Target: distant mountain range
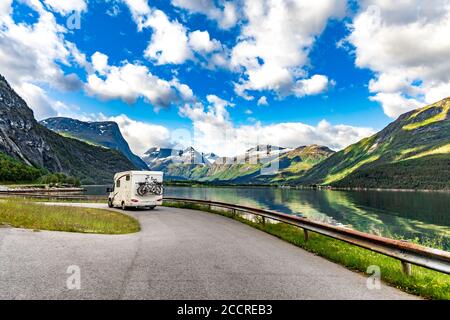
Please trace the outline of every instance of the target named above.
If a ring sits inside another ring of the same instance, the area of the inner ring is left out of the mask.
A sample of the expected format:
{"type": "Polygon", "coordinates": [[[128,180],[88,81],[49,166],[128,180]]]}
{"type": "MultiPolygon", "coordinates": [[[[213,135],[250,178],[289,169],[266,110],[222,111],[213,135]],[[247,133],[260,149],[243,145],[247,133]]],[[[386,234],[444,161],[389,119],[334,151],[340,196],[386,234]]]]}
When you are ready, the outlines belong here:
{"type": "Polygon", "coordinates": [[[294,149],[289,149],[270,146],[259,146],[249,150],[243,155],[237,157],[220,159],[213,164],[206,172],[206,177],[199,180],[204,181],[217,182],[226,181],[239,184],[288,184],[292,177],[300,177],[313,166],[333,154],[334,152],[326,147],[313,145],[311,146],[305,146],[294,149]]]}
{"type": "Polygon", "coordinates": [[[106,122],[85,122],[69,118],[58,117],[47,119],[39,122],[44,126],[66,137],[73,138],[83,141],[89,144],[100,146],[119,151],[129,159],[134,164],[136,168],[143,169],[147,169],[147,166],[144,161],[132,152],[127,142],[122,135],[117,123],[108,121],[106,122]]]}
{"type": "Polygon", "coordinates": [[[115,172],[137,168],[127,158],[117,151],[88,144],[79,140],[64,137],[50,130],[38,123],[35,119],[32,111],[25,102],[10,86],[4,77],[0,75],[0,153],[4,154],[3,159],[16,159],[28,167],[44,168],[50,172],[60,172],[80,178],[85,183],[110,183],[115,172]]]}
{"type": "Polygon", "coordinates": [[[426,107],[406,113],[378,133],[336,153],[325,146],[304,146],[292,149],[266,145],[260,145],[250,149],[240,155],[226,158],[212,153],[203,153],[191,147],[183,150],[164,148],[151,148],[140,158],[131,151],[117,124],[113,122],[84,122],[67,118],[50,118],[39,123],[34,119],[33,112],[0,74],[0,179],[33,179],[47,172],[61,172],[80,178],[83,183],[109,183],[116,172],[134,169],[139,169],[164,171],[167,179],[197,181],[221,184],[268,184],[302,186],[320,185],[347,188],[450,189],[450,122],[449,118],[450,98],[441,101],[426,107]]]}
{"type": "Polygon", "coordinates": [[[164,171],[169,179],[180,180],[193,180],[205,182],[225,183],[248,184],[286,183],[292,177],[299,177],[314,165],[323,160],[335,152],[325,147],[316,146],[302,147],[293,150],[269,145],[260,145],[246,151],[244,154],[233,157],[219,157],[214,154],[205,154],[197,151],[192,147],[185,150],[151,148],[145,155],[144,160],[151,170],[157,170],[164,171]]]}
{"type": "Polygon", "coordinates": [[[190,161],[189,153],[168,149],[150,149],[145,160],[149,167],[158,170],[163,170],[171,179],[190,180],[216,183],[298,185],[307,186],[319,185],[346,188],[438,189],[450,189],[450,122],[449,117],[450,97],[434,104],[404,114],[380,132],[336,153],[326,147],[320,146],[305,146],[293,150],[268,146],[258,146],[249,150],[245,154],[231,158],[214,157],[214,161],[209,160],[208,157],[194,150],[194,159],[205,159],[200,162],[190,161]]]}
{"type": "Polygon", "coordinates": [[[201,153],[197,151],[192,147],[182,150],[166,148],[151,148],[144,154],[143,159],[150,168],[155,170],[159,168],[163,169],[167,167],[172,164],[191,164],[206,165],[210,165],[216,161],[217,156],[211,153],[207,154],[201,153]]]}

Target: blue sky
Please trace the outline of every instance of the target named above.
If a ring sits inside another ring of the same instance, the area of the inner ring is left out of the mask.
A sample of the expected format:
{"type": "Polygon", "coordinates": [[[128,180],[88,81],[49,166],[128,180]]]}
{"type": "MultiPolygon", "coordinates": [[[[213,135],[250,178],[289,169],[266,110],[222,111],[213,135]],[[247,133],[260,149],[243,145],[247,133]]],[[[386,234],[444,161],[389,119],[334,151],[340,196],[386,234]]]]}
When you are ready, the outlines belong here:
{"type": "Polygon", "coordinates": [[[416,52],[417,59],[408,57],[415,45],[395,41],[410,36],[404,31],[407,26],[425,32],[444,34],[450,15],[436,14],[437,9],[448,13],[447,1],[433,1],[433,8],[424,1],[406,0],[397,5],[378,0],[356,1],[332,0],[317,4],[300,0],[273,1],[269,0],[174,0],[170,1],[122,0],[97,1],[7,0],[0,7],[0,55],[4,57],[0,70],[34,110],[38,119],[54,116],[69,116],[89,121],[116,120],[134,151],[140,154],[152,146],[194,145],[203,151],[230,154],[238,152],[255,143],[268,143],[291,147],[312,143],[326,144],[335,149],[340,149],[382,128],[402,113],[449,95],[449,78],[441,73],[448,65],[443,62],[433,74],[423,77],[414,70],[437,67],[425,64],[420,57],[437,53],[432,50],[416,52]],[[395,52],[396,44],[408,47],[404,57],[395,52]],[[190,137],[174,138],[180,129],[190,131],[190,137]],[[422,22],[419,17],[434,14],[434,21],[422,22]],[[22,60],[36,61],[35,65],[17,63],[18,54],[22,60]]]}

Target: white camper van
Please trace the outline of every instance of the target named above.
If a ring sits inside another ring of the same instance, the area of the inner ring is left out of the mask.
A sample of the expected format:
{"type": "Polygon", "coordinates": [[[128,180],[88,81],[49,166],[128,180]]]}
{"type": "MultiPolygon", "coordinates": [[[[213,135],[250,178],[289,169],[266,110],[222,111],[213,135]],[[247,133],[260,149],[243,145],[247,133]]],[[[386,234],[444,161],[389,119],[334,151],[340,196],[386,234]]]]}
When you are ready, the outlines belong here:
{"type": "Polygon", "coordinates": [[[119,207],[124,210],[128,208],[145,208],[154,209],[157,205],[162,205],[163,193],[163,172],[143,171],[129,171],[118,173],[114,176],[114,187],[107,190],[110,192],[108,202],[109,207],[119,207]]]}

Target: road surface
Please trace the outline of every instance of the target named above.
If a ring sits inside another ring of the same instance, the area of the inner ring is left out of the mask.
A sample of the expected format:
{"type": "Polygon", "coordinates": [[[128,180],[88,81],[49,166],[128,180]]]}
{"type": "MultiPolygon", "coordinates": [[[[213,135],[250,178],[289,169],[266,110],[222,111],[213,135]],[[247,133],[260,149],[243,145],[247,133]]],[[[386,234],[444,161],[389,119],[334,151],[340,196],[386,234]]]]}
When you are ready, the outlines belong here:
{"type": "MultiPolygon", "coordinates": [[[[368,290],[367,278],[267,234],[231,219],[217,215],[191,210],[161,207],[153,211],[132,211],[128,213],[139,219],[143,230],[137,234],[113,236],[107,235],[92,235],[4,228],[0,228],[0,299],[390,299],[413,299],[416,298],[382,283],[381,290],[368,290]],[[69,289],[66,283],[69,277],[69,289]]],[[[84,206],[105,208],[103,204],[78,204],[84,206]]]]}

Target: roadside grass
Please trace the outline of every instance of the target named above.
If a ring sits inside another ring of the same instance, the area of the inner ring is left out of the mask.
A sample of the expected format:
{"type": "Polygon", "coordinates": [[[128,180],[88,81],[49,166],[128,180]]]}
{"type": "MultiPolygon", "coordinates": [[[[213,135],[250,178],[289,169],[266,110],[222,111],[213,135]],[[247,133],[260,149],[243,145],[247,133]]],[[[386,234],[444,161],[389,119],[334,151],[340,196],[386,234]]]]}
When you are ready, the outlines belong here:
{"type": "Polygon", "coordinates": [[[305,243],[302,229],[283,223],[268,223],[254,222],[237,215],[225,211],[211,210],[206,206],[191,204],[182,204],[165,202],[163,206],[199,210],[221,215],[231,218],[268,233],[317,255],[344,266],[351,270],[359,272],[370,276],[367,270],[369,266],[378,266],[381,271],[381,277],[384,282],[406,292],[430,299],[445,300],[450,300],[450,276],[445,274],[417,266],[412,265],[412,275],[408,276],[403,273],[400,261],[335,239],[311,232],[308,241],[305,243]]]}
{"type": "Polygon", "coordinates": [[[103,234],[125,234],[134,233],[140,231],[140,226],[137,220],[127,215],[116,212],[106,210],[74,207],[51,206],[23,201],[19,201],[12,199],[2,199],[0,202],[0,226],[4,225],[19,228],[38,230],[58,231],[84,233],[103,234]]]}

